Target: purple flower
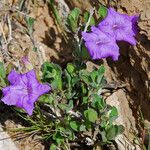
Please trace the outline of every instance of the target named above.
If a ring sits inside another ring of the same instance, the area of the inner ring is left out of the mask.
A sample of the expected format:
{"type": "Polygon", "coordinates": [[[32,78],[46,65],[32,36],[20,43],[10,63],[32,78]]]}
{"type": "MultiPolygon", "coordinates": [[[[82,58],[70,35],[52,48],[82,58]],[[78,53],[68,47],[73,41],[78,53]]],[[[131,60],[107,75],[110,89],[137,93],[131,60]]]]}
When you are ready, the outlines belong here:
{"type": "Polygon", "coordinates": [[[107,17],[101,22],[99,23],[98,28],[102,31],[108,33],[112,36],[118,41],[125,41],[133,45],[136,45],[136,41],[134,37],[136,35],[137,31],[137,23],[138,17],[136,16],[129,16],[125,14],[121,14],[115,11],[114,9],[110,8],[109,7],[107,17]]]}
{"type": "Polygon", "coordinates": [[[34,107],[34,104],[42,94],[47,93],[51,89],[49,85],[45,84],[43,84],[39,83],[37,79],[36,80],[36,75],[34,70],[32,70],[24,74],[18,74],[16,71],[12,70],[8,76],[8,79],[11,84],[11,85],[2,89],[4,96],[2,99],[3,102],[8,105],[14,105],[20,108],[22,108],[30,115],[32,115],[34,107]]]}
{"type": "Polygon", "coordinates": [[[85,41],[85,45],[87,48],[93,60],[94,59],[100,59],[110,57],[112,57],[113,60],[118,60],[119,54],[119,47],[118,47],[114,38],[108,34],[105,33],[101,31],[97,28],[93,26],[92,28],[91,26],[91,30],[92,32],[90,33],[82,32],[82,36],[85,41]]]}

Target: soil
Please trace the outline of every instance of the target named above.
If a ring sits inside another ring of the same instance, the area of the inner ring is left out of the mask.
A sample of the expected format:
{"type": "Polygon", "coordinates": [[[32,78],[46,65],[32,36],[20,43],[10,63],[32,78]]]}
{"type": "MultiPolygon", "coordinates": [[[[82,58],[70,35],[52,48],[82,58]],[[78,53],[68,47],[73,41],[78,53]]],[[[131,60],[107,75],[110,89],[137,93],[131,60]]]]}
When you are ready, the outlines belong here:
{"type": "MultiPolygon", "coordinates": [[[[51,8],[45,0],[22,0],[23,5],[19,5],[19,0],[8,0],[10,1],[0,0],[0,38],[4,36],[4,40],[1,41],[0,52],[0,61],[4,62],[5,66],[10,69],[13,68],[21,72],[25,72],[32,67],[40,73],[40,67],[44,61],[49,61],[64,65],[72,59],[72,52],[73,48],[70,38],[67,42],[64,37],[62,29],[57,25],[52,13],[51,8]],[[25,22],[26,15],[32,17],[36,20],[34,24],[34,31],[32,37],[28,36],[26,21],[25,22]],[[22,58],[27,57],[31,65],[26,66],[24,65],[22,58]],[[37,46],[37,50],[33,49],[37,46]]],[[[122,12],[127,13],[130,15],[139,15],[138,28],[139,26],[139,33],[137,36],[137,45],[133,47],[125,43],[119,43],[121,55],[118,62],[114,62],[109,59],[103,62],[106,67],[106,77],[109,82],[118,82],[121,84],[126,84],[120,96],[124,97],[129,103],[130,108],[133,109],[128,113],[132,116],[130,121],[134,122],[134,129],[139,137],[139,139],[144,136],[140,134],[143,129],[139,118],[139,108],[142,112],[145,120],[149,125],[150,117],[149,111],[150,97],[150,27],[150,0],[120,0],[122,1],[106,0],[82,1],[56,0],[56,5],[60,8],[59,11],[60,15],[65,18],[65,16],[74,6],[84,9],[89,10],[92,5],[96,7],[100,4],[113,7],[122,12]]],[[[6,128],[23,126],[21,122],[9,108],[1,104],[0,112],[3,117],[0,121],[6,128]]],[[[41,143],[37,145],[36,138],[29,137],[15,142],[20,150],[40,149],[47,149],[41,143]]],[[[94,62],[95,64],[99,64],[99,62],[94,62]]],[[[94,64],[90,64],[91,69],[93,65],[94,64]]],[[[131,143],[133,142],[133,138],[131,138],[131,143]]],[[[126,109],[127,105],[125,107],[121,109],[126,109]]]]}

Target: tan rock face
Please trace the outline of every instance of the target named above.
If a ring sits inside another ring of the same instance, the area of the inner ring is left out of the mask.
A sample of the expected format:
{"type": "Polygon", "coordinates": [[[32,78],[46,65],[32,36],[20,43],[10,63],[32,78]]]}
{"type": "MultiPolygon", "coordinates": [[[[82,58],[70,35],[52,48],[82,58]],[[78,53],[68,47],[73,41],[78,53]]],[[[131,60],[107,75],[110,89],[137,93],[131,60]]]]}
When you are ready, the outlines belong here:
{"type": "Polygon", "coordinates": [[[116,121],[116,124],[123,125],[125,128],[124,134],[117,136],[115,140],[118,146],[118,150],[125,150],[129,149],[132,150],[137,149],[135,150],[140,150],[140,148],[133,142],[135,137],[133,136],[137,131],[136,128],[135,118],[133,116],[132,111],[129,107],[129,104],[127,100],[125,92],[121,89],[114,93],[106,99],[107,104],[112,105],[110,106],[115,106],[117,108],[119,115],[119,116],[116,121]],[[131,133],[134,131],[135,133],[131,133]]]}
{"type": "Polygon", "coordinates": [[[139,24],[140,29],[140,33],[146,35],[144,36],[148,36],[147,37],[150,41],[150,10],[149,9],[144,11],[143,11],[140,16],[140,20],[138,26],[139,24]]]}
{"type": "Polygon", "coordinates": [[[0,125],[0,140],[1,138],[0,143],[0,149],[3,150],[10,150],[8,149],[15,150],[19,150],[13,141],[10,137],[3,129],[1,123],[0,125]]]}
{"type": "MultiPolygon", "coordinates": [[[[128,85],[130,85],[125,88],[127,92],[127,98],[131,104],[131,106],[135,112],[133,117],[137,118],[137,115],[136,115],[138,107],[140,106],[144,115],[146,119],[150,121],[149,104],[150,106],[150,8],[150,0],[123,0],[117,1],[113,0],[109,1],[106,0],[105,4],[115,8],[120,12],[129,14],[130,15],[139,15],[139,22],[138,20],[139,31],[138,35],[136,37],[137,41],[137,45],[133,47],[126,43],[125,42],[119,43],[120,49],[120,56],[119,61],[115,62],[114,62],[110,60],[104,62],[107,69],[106,70],[106,77],[109,82],[113,80],[123,82],[128,85]]],[[[100,0],[100,2],[104,2],[104,1],[100,0]]],[[[88,7],[87,5],[86,8],[88,7]]]]}
{"type": "Polygon", "coordinates": [[[150,9],[149,11],[150,5],[150,1],[148,0],[123,0],[119,1],[117,6],[119,11],[121,12],[125,12],[131,15],[139,14],[139,24],[138,22],[139,29],[139,33],[136,38],[137,38],[137,45],[133,47],[126,43],[119,43],[120,47],[120,52],[121,54],[118,62],[113,62],[110,60],[107,61],[108,67],[106,75],[113,80],[118,80],[126,82],[124,83],[129,83],[129,86],[125,88],[128,92],[128,97],[132,105],[131,105],[135,110],[140,106],[145,117],[147,119],[150,121],[149,107],[150,101],[150,48],[150,9]]]}

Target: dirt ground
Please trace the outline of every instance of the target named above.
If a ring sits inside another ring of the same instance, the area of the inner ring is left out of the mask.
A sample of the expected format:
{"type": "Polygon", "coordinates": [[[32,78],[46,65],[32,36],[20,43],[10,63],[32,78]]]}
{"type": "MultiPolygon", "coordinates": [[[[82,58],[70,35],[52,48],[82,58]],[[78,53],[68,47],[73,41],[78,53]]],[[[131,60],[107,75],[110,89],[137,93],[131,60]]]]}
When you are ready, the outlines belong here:
{"type": "MultiPolygon", "coordinates": [[[[56,25],[56,21],[53,16],[51,9],[46,0],[7,0],[9,1],[1,0],[0,3],[0,38],[5,37],[1,40],[0,51],[0,61],[4,62],[6,68],[15,68],[21,72],[25,72],[29,69],[25,67],[23,60],[24,56],[28,58],[30,63],[30,67],[32,67],[39,71],[40,67],[44,61],[52,61],[63,65],[72,60],[72,52],[73,48],[71,44],[70,39],[66,41],[63,35],[63,31],[56,25]],[[32,37],[27,34],[27,26],[25,18],[30,16],[36,20],[34,24],[34,29],[32,37]],[[37,47],[36,51],[33,47],[37,47]]],[[[139,15],[139,33],[137,36],[137,45],[133,47],[124,43],[119,43],[121,55],[118,62],[113,62],[109,59],[103,62],[106,67],[106,77],[110,83],[115,81],[126,85],[123,89],[122,98],[125,94],[126,99],[129,103],[130,108],[132,109],[131,114],[134,119],[129,121],[135,121],[135,127],[138,131],[139,137],[143,137],[144,130],[139,118],[139,109],[141,110],[148,125],[149,124],[150,118],[149,108],[150,102],[150,32],[150,9],[150,0],[120,0],[122,1],[107,0],[103,1],[99,0],[76,1],[72,0],[56,0],[56,5],[58,6],[60,15],[65,18],[65,15],[75,6],[80,8],[89,10],[91,6],[97,7],[98,4],[102,4],[107,6],[111,6],[115,8],[120,12],[128,13],[130,15],[139,15]]],[[[16,142],[16,143],[20,150],[28,150],[32,149],[37,150],[46,149],[42,144],[38,144],[31,136],[30,138],[25,138],[16,142]]],[[[5,116],[0,121],[6,127],[16,127],[21,126],[19,121],[14,120],[14,113],[7,118],[7,117],[10,112],[5,106],[0,108],[1,116],[5,116]]]]}

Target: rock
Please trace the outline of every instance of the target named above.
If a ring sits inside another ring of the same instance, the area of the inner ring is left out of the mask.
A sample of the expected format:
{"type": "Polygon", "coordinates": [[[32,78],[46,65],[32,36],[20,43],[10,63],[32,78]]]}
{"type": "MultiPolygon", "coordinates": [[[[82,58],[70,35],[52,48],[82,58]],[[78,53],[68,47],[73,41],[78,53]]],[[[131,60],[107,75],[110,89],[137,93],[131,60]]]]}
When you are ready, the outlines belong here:
{"type": "Polygon", "coordinates": [[[150,40],[150,10],[145,10],[141,13],[140,18],[138,25],[140,29],[140,33],[143,34],[150,40]]]}
{"type": "MultiPolygon", "coordinates": [[[[148,0],[141,1],[139,0],[131,0],[129,1],[124,0],[118,1],[117,8],[116,8],[118,11],[126,13],[130,15],[138,15],[140,16],[138,25],[139,27],[139,32],[136,37],[137,41],[137,45],[135,46],[131,46],[127,43],[123,42],[119,42],[120,52],[120,56],[118,61],[114,62],[109,59],[105,62],[106,72],[106,78],[109,78],[109,81],[117,81],[127,83],[129,86],[126,87],[127,100],[129,101],[130,105],[130,106],[134,112],[134,116],[137,120],[136,124],[139,125],[138,118],[138,110],[140,107],[144,117],[144,118],[150,121],[149,107],[150,99],[150,13],[149,9],[150,5],[150,1],[148,0]]],[[[110,6],[114,6],[113,4],[110,6]]]]}
{"type": "Polygon", "coordinates": [[[121,150],[132,150],[137,149],[135,150],[140,150],[140,149],[137,144],[136,146],[133,141],[134,141],[135,136],[132,136],[136,133],[137,133],[135,118],[133,116],[132,111],[129,106],[129,104],[127,100],[126,93],[121,89],[114,93],[109,97],[106,100],[107,104],[112,105],[110,106],[115,106],[117,108],[119,115],[119,116],[116,121],[116,124],[121,125],[122,125],[126,128],[125,129],[124,133],[116,137],[115,141],[116,141],[118,149],[121,150]]]}
{"type": "Polygon", "coordinates": [[[131,143],[127,137],[123,135],[118,135],[115,140],[117,144],[118,150],[141,150],[141,147],[140,149],[139,145],[132,143],[131,143]]]}
{"type": "Polygon", "coordinates": [[[3,130],[1,124],[0,126],[0,150],[19,150],[16,146],[15,144],[7,133],[3,130]]]}

